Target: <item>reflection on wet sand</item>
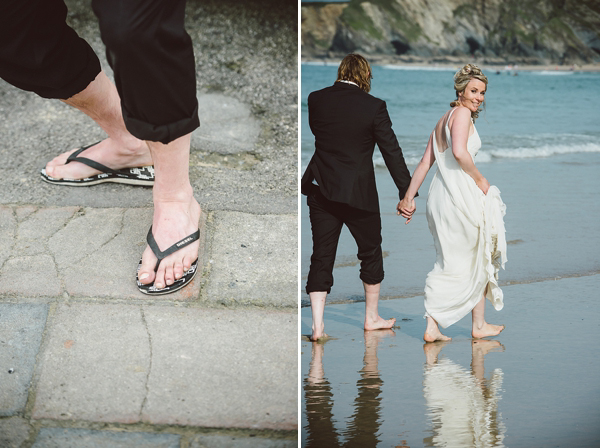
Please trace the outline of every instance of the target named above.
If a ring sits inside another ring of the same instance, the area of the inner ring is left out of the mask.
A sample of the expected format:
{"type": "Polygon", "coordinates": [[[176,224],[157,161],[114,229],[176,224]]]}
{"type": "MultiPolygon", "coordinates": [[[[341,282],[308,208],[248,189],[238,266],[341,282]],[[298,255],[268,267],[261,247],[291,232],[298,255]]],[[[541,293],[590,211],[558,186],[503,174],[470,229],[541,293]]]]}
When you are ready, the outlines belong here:
{"type": "Polygon", "coordinates": [[[359,447],[363,448],[376,447],[379,442],[378,433],[381,422],[381,387],[383,383],[378,368],[377,348],[383,338],[396,335],[393,330],[364,331],[365,343],[364,365],[360,372],[360,378],[357,382],[358,393],[354,401],[354,411],[347,424],[347,429],[340,432],[336,430],[332,412],[333,398],[330,384],[326,378],[323,366],[323,357],[326,343],[313,342],[312,347],[312,358],[308,374],[304,381],[307,419],[306,438],[305,448],[311,448],[359,447]]]}
{"type": "Polygon", "coordinates": [[[504,447],[503,441],[506,430],[498,409],[503,376],[502,370],[498,368],[493,371],[489,380],[485,379],[484,356],[491,351],[503,351],[504,347],[497,340],[472,340],[472,359],[470,372],[446,358],[438,359],[441,350],[447,343],[443,342],[423,344],[426,360],[424,375],[424,394],[432,427],[431,436],[424,438],[424,447],[504,447]]]}

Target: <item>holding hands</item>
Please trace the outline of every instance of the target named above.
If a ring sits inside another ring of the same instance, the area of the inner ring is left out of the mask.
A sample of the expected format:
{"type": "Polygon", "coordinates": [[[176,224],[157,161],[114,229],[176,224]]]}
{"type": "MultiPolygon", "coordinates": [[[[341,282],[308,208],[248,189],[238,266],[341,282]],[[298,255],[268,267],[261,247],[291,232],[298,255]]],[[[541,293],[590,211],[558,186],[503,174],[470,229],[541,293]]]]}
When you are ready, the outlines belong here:
{"type": "Polygon", "coordinates": [[[404,223],[407,224],[410,222],[415,211],[416,211],[416,207],[415,203],[414,198],[408,199],[406,195],[397,205],[397,214],[402,216],[408,220],[404,223]]]}

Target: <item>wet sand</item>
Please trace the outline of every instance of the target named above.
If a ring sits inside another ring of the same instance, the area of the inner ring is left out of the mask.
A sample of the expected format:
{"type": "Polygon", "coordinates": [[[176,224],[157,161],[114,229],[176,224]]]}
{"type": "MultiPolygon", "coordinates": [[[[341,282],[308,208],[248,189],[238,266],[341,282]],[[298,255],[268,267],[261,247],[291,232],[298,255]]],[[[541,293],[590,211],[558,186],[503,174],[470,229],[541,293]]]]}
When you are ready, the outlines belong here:
{"type": "MultiPolygon", "coordinates": [[[[474,343],[470,335],[470,315],[444,331],[454,340],[444,345],[431,344],[424,349],[423,290],[425,276],[434,264],[435,253],[425,218],[425,199],[431,174],[422,188],[422,198],[417,200],[417,216],[408,227],[393,212],[397,200],[386,171],[376,173],[382,210],[386,278],[382,288],[384,299],[380,303],[380,313],[384,318],[397,317],[399,328],[383,332],[363,332],[364,307],[353,240],[344,230],[338,254],[334,288],[325,311],[326,332],[333,338],[317,345],[303,340],[301,350],[303,396],[302,413],[302,445],[307,447],[326,446],[412,446],[472,446],[477,439],[483,446],[538,447],[600,447],[600,366],[598,341],[600,334],[600,309],[597,305],[600,286],[600,230],[598,224],[600,217],[600,153],[567,155],[528,160],[502,160],[480,165],[489,182],[498,185],[508,209],[505,219],[509,244],[507,270],[499,272],[506,307],[498,313],[488,303],[485,316],[489,322],[507,325],[506,330],[489,342],[474,343]]],[[[302,232],[302,273],[305,278],[310,254],[310,227],[303,203],[302,232]]],[[[302,334],[309,334],[311,321],[310,308],[302,308],[302,334]]]]}
{"type": "MultiPolygon", "coordinates": [[[[364,304],[357,303],[328,306],[325,314],[326,330],[333,338],[323,343],[301,342],[301,352],[303,396],[302,411],[302,445],[306,447],[368,446],[475,446],[475,439],[488,446],[529,447],[545,446],[566,447],[600,447],[600,409],[597,404],[600,396],[598,345],[600,310],[597,305],[600,274],[588,276],[504,287],[506,310],[496,314],[488,304],[487,313],[491,322],[507,324],[506,330],[497,337],[484,340],[471,340],[469,316],[444,331],[454,339],[448,343],[423,344],[422,337],[424,328],[422,296],[384,301],[379,306],[383,317],[397,317],[399,329],[363,332],[364,304]]],[[[310,309],[305,307],[302,311],[302,334],[310,332],[310,309]]]]}

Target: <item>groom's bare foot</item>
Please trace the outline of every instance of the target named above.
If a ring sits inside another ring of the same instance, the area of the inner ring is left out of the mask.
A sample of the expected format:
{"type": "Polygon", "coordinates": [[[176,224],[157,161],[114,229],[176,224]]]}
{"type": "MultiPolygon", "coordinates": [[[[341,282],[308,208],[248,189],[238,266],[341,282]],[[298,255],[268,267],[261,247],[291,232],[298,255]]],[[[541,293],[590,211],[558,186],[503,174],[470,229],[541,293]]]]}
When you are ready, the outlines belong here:
{"type": "Polygon", "coordinates": [[[376,317],[378,318],[372,319],[365,317],[364,330],[371,331],[369,330],[391,329],[394,325],[397,319],[393,318],[386,320],[379,316],[376,317]]]}
{"type": "MultiPolygon", "coordinates": [[[[152,231],[158,246],[163,251],[182,239],[193,233],[198,229],[198,225],[201,214],[201,208],[191,191],[178,201],[161,201],[155,198],[152,231]]],[[[172,284],[184,274],[198,257],[199,241],[195,242],[177,251],[163,259],[156,274],[154,270],[157,258],[148,245],[142,256],[142,263],[138,275],[139,281],[143,284],[150,284],[154,282],[154,286],[159,289],[172,284]]]]}
{"type": "Polygon", "coordinates": [[[324,323],[320,328],[316,328],[313,324],[312,331],[312,333],[309,339],[314,342],[318,341],[320,339],[325,339],[329,337],[325,332],[324,329],[324,323]]]}
{"type": "MultiPolygon", "coordinates": [[[[80,157],[85,157],[95,161],[113,169],[117,169],[132,168],[152,165],[152,158],[148,147],[145,141],[131,137],[126,142],[118,141],[108,138],[87,149],[80,154],[80,157]]],[[[101,172],[79,162],[74,162],[66,163],[68,156],[78,149],[74,149],[61,154],[46,164],[45,168],[46,174],[55,179],[81,179],[99,174],[101,172]]]]}
{"type": "Polygon", "coordinates": [[[482,338],[486,337],[495,336],[504,330],[505,326],[503,325],[493,325],[486,322],[479,328],[473,326],[472,333],[472,338],[482,338]]]}

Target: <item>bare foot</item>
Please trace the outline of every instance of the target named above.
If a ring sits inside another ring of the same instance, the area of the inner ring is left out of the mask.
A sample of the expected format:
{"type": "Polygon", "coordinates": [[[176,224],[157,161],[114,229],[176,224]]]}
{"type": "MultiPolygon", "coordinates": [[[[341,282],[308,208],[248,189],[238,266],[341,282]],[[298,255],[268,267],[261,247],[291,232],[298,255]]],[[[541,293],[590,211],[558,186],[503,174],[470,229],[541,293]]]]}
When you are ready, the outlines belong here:
{"type": "Polygon", "coordinates": [[[472,338],[482,338],[491,336],[495,336],[504,330],[505,326],[503,325],[493,325],[486,322],[479,328],[473,327],[472,332],[472,338]]]}
{"type": "Polygon", "coordinates": [[[425,342],[448,341],[452,339],[444,335],[440,331],[437,323],[431,316],[427,315],[426,320],[427,318],[427,323],[425,332],[423,338],[425,342]]]}
{"type": "MultiPolygon", "coordinates": [[[[155,239],[160,250],[164,250],[197,230],[201,212],[201,207],[190,192],[183,201],[154,201],[154,212],[152,230],[155,239]]],[[[150,284],[154,281],[154,286],[159,289],[172,284],[184,274],[198,257],[199,241],[195,242],[173,253],[162,260],[155,274],[154,270],[157,258],[148,245],[142,256],[142,263],[138,275],[139,281],[143,284],[150,284]]]]}
{"type": "MultiPolygon", "coordinates": [[[[114,139],[108,138],[89,148],[83,151],[79,156],[88,158],[113,169],[133,168],[152,165],[152,158],[148,147],[145,141],[139,140],[132,137],[126,143],[122,142],[118,142],[114,139]]],[[[100,171],[78,162],[74,162],[66,163],[68,156],[78,149],[74,149],[61,154],[46,164],[45,170],[47,175],[56,179],[81,179],[95,175],[100,174],[100,171]]]]}
{"type": "Polygon", "coordinates": [[[444,335],[438,330],[440,329],[436,329],[431,331],[427,330],[425,331],[423,338],[425,342],[447,341],[451,341],[451,338],[444,335]]]}
{"type": "Polygon", "coordinates": [[[369,330],[391,329],[394,325],[397,319],[393,318],[386,320],[377,315],[377,318],[373,320],[366,317],[365,318],[364,326],[364,330],[371,331],[369,330]]]}
{"type": "Polygon", "coordinates": [[[324,323],[319,327],[321,328],[316,328],[314,324],[313,323],[312,329],[312,333],[310,337],[309,336],[309,340],[315,342],[319,340],[320,339],[324,339],[330,337],[325,333],[324,328],[324,323]]]}

